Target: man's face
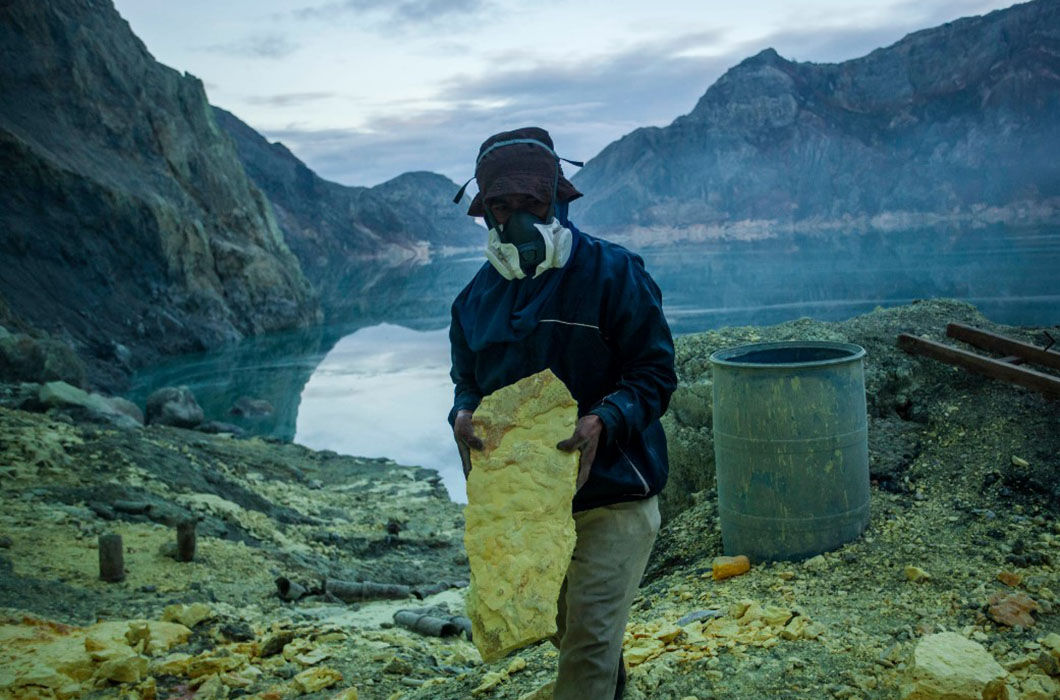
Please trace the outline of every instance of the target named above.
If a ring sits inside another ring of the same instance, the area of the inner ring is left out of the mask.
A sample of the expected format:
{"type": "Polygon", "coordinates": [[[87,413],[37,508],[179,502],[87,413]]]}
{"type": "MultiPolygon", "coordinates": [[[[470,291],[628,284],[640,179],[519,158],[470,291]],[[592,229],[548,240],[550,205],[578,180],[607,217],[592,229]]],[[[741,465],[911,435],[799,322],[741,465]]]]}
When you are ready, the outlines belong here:
{"type": "Polygon", "coordinates": [[[504,225],[513,212],[520,210],[525,210],[544,220],[549,212],[549,203],[541,201],[531,195],[521,194],[511,194],[489,198],[486,203],[499,225],[504,225]]]}

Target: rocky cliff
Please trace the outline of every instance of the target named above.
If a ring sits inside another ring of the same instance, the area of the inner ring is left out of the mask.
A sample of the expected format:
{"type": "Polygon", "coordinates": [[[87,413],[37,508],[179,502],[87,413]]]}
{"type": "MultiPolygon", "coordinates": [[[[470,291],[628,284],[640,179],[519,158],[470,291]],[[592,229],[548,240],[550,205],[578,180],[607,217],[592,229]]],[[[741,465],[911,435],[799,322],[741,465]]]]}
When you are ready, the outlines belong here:
{"type": "Polygon", "coordinates": [[[605,233],[640,233],[642,243],[677,237],[695,238],[747,230],[850,225],[865,221],[879,226],[943,218],[988,217],[1001,220],[1054,217],[1060,208],[1060,40],[1060,3],[1042,0],[920,31],[859,59],[836,64],[796,63],[768,49],[732,68],[709,88],[692,111],[664,128],[640,128],[607,147],[574,178],[586,197],[572,206],[577,221],[589,230],[605,233]]]}
{"type": "Polygon", "coordinates": [[[307,276],[320,293],[325,313],[331,320],[341,320],[360,305],[359,297],[375,288],[379,268],[427,259],[432,250],[447,246],[466,246],[481,243],[483,232],[451,199],[459,186],[444,176],[427,172],[407,173],[373,188],[345,186],[320,178],[281,143],[272,143],[228,111],[213,108],[217,122],[232,138],[248,175],[267,196],[272,205],[286,241],[300,261],[307,276]]]}
{"type": "Polygon", "coordinates": [[[217,126],[200,81],[157,63],[107,0],[16,1],[0,4],[0,295],[6,302],[5,319],[30,325],[64,340],[89,361],[90,380],[106,386],[120,383],[124,369],[154,363],[163,355],[214,347],[251,334],[314,323],[319,317],[316,297],[284,242],[264,196],[247,177],[230,141],[217,126]]]}

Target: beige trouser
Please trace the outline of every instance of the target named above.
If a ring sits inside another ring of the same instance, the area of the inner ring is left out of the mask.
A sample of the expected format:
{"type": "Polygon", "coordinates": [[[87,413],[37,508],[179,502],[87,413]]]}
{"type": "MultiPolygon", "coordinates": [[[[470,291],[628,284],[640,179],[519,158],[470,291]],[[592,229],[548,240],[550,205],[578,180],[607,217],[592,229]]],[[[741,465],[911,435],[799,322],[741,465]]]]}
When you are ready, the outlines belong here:
{"type": "Polygon", "coordinates": [[[559,649],[558,673],[554,693],[555,700],[612,700],[615,692],[621,650],[630,607],[637,590],[660,524],[657,496],[646,499],[596,508],[574,514],[577,542],[560,594],[556,636],[552,641],[559,649]]]}

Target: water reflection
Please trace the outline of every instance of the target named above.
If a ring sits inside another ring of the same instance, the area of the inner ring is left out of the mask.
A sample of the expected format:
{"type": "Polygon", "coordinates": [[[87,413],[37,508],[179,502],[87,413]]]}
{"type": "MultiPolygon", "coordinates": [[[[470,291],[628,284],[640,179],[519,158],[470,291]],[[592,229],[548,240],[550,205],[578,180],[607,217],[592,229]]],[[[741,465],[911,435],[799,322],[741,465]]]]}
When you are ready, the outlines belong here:
{"type": "MultiPolygon", "coordinates": [[[[462,499],[463,483],[445,419],[451,397],[447,340],[448,306],[455,295],[482,263],[477,256],[450,258],[431,265],[378,269],[352,284],[347,317],[327,327],[248,340],[223,351],[182,358],[138,375],[131,398],[141,404],[152,389],[162,386],[186,384],[195,392],[209,419],[230,420],[255,433],[362,456],[377,456],[439,469],[451,494],[462,499]],[[244,418],[229,416],[229,408],[242,396],[268,400],[276,410],[271,416],[244,418]]],[[[675,333],[687,333],[728,325],[773,324],[805,315],[824,320],[842,320],[877,307],[904,304],[920,298],[945,297],[969,300],[994,321],[1018,325],[1060,324],[1060,296],[1055,278],[1060,269],[1060,227],[1016,230],[996,226],[973,229],[893,232],[738,243],[712,243],[643,251],[646,265],[663,291],[665,310],[675,333]]]]}
{"type": "Polygon", "coordinates": [[[421,332],[388,323],[359,330],[339,341],[319,365],[302,392],[295,435],[295,442],[317,449],[330,449],[344,454],[389,458],[401,464],[422,466],[438,470],[452,498],[461,502],[465,501],[463,476],[446,417],[451,406],[453,390],[448,374],[450,362],[447,329],[421,332]]]}

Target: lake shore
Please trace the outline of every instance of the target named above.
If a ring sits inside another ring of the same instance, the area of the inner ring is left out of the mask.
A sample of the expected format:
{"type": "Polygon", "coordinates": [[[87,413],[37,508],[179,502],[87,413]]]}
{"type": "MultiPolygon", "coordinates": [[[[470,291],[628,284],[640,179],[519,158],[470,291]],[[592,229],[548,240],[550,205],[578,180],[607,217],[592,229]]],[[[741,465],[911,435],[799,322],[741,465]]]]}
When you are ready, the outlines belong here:
{"type": "MultiPolygon", "coordinates": [[[[1055,477],[1060,453],[1060,419],[1055,404],[1039,395],[900,352],[893,344],[899,330],[941,339],[947,321],[962,321],[1037,343],[1039,331],[994,325],[965,303],[937,300],[877,311],[838,324],[803,320],[767,327],[728,328],[678,338],[679,387],[665,421],[671,447],[672,476],[663,500],[667,517],[632,615],[627,650],[631,682],[626,698],[819,697],[894,698],[907,678],[913,652],[924,637],[947,629],[976,641],[1009,671],[1009,686],[1026,699],[1058,678],[1035,659],[1050,654],[1046,635],[1060,632],[1060,494],[1055,477]],[[711,560],[720,553],[710,425],[710,351],[730,345],[794,338],[840,340],[865,346],[870,425],[871,519],[866,535],[836,551],[806,562],[754,565],[749,573],[720,582],[711,577],[711,560]],[[1020,595],[1033,602],[1028,625],[999,623],[990,601],[1020,595]],[[687,614],[710,609],[724,624],[676,623],[687,614]]],[[[330,698],[351,687],[361,699],[466,698],[520,698],[550,679],[556,652],[543,643],[496,664],[482,664],[466,639],[424,637],[391,625],[398,608],[445,603],[453,614],[463,612],[460,584],[467,578],[460,513],[432,471],[252,438],[244,440],[167,427],[119,428],[84,422],[57,409],[41,414],[0,406],[0,635],[13,651],[0,659],[1,693],[35,692],[40,697],[92,696],[225,697],[233,696],[330,698]],[[144,668],[128,676],[100,672],[106,660],[88,660],[80,680],[55,672],[54,646],[33,646],[29,636],[70,639],[97,621],[159,620],[166,617],[187,622],[188,639],[167,649],[129,646],[144,668]],[[411,595],[395,601],[342,602],[315,591],[324,578],[406,585],[411,595]],[[98,536],[107,532],[123,535],[126,576],[121,584],[98,581],[98,536]],[[198,518],[198,551],[192,563],[174,560],[175,520],[198,518]],[[282,601],[275,580],[283,576],[311,593],[300,600],[282,601]],[[412,589],[440,582],[457,587],[416,598],[412,589]]]]}

